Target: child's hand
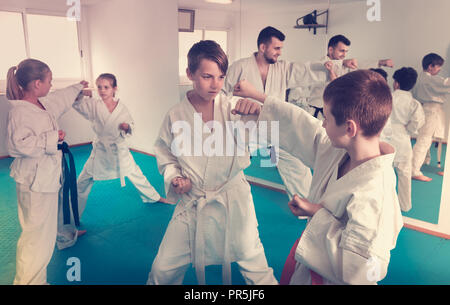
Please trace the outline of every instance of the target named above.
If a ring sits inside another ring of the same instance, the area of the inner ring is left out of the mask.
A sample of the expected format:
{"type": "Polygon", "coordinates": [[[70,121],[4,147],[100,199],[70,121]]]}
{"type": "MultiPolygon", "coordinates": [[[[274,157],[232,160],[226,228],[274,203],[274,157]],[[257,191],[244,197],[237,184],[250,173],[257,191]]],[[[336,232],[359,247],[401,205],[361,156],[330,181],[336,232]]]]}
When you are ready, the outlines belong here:
{"type": "Polygon", "coordinates": [[[181,177],[175,177],[171,182],[174,189],[175,193],[179,194],[183,194],[190,191],[192,188],[191,180],[189,178],[181,177]]]}
{"type": "Polygon", "coordinates": [[[390,68],[394,67],[394,63],[392,59],[383,59],[385,60],[380,60],[379,63],[380,68],[382,66],[390,67],[390,68]]]}
{"type": "Polygon", "coordinates": [[[356,59],[346,59],[348,60],[343,60],[343,66],[351,69],[357,69],[358,67],[358,63],[356,59]]]}
{"type": "Polygon", "coordinates": [[[64,140],[65,136],[65,132],[63,130],[59,130],[58,133],[58,141],[60,142],[64,140]]]}
{"type": "Polygon", "coordinates": [[[312,216],[319,210],[323,207],[321,204],[316,204],[312,203],[305,199],[301,198],[297,195],[294,195],[292,200],[290,201],[289,201],[288,205],[292,213],[297,216],[312,216]]]}
{"type": "Polygon", "coordinates": [[[88,89],[82,91],[84,96],[91,97],[92,97],[92,90],[88,89]]]}
{"type": "Polygon", "coordinates": [[[79,83],[83,85],[83,88],[88,88],[89,83],[86,81],[84,80],[79,83]]]}
{"type": "Polygon", "coordinates": [[[119,129],[124,131],[127,132],[128,132],[130,128],[129,124],[125,123],[121,123],[119,126],[119,129]]]}
{"type": "Polygon", "coordinates": [[[240,99],[236,104],[234,109],[230,110],[233,115],[239,114],[242,115],[250,115],[254,114],[259,115],[261,111],[261,105],[258,103],[254,101],[246,99],[240,99]]]}

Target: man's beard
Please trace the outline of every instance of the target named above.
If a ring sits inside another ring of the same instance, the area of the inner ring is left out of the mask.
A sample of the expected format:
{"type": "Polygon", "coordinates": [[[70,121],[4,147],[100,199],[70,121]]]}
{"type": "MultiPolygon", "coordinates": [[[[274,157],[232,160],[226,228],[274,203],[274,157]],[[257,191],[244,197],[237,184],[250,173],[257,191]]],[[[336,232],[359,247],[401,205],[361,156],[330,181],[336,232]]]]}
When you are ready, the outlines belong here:
{"type": "Polygon", "coordinates": [[[275,58],[275,60],[271,58],[270,58],[265,54],[264,53],[264,57],[267,63],[272,64],[276,63],[277,60],[275,58]]]}

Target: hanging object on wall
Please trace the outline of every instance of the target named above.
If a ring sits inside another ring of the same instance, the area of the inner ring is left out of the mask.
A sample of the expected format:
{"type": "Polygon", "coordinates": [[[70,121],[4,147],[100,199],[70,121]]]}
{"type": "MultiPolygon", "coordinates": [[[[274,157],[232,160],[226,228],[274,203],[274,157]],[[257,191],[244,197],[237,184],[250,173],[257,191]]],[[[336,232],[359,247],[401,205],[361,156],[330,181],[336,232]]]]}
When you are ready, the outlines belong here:
{"type": "Polygon", "coordinates": [[[315,10],[311,13],[297,19],[296,24],[293,28],[300,29],[307,29],[310,31],[312,27],[315,35],[317,30],[317,28],[325,28],[327,34],[328,20],[328,9],[324,11],[319,13],[315,10]],[[317,16],[318,17],[322,15],[326,15],[325,20],[323,24],[318,24],[317,20],[317,16]],[[303,24],[300,24],[301,20],[303,20],[303,24]]]}
{"type": "Polygon", "coordinates": [[[178,9],[178,24],[179,32],[194,32],[195,14],[195,10],[189,9],[178,9]]]}

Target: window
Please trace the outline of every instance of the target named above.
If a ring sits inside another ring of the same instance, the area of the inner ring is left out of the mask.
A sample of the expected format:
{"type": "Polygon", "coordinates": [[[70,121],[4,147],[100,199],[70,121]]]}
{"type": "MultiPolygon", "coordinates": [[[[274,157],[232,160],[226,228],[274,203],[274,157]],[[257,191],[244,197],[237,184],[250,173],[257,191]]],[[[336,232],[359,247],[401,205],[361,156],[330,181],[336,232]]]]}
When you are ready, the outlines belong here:
{"type": "Polygon", "coordinates": [[[78,43],[78,39],[77,26],[76,22],[70,21],[65,17],[54,16],[36,15],[27,14],[27,19],[30,53],[30,57],[38,59],[48,64],[52,70],[53,78],[64,78],[79,79],[81,76],[81,61],[78,43]]]}
{"type": "Polygon", "coordinates": [[[226,54],[228,54],[227,46],[227,42],[228,32],[225,30],[213,30],[199,29],[192,32],[179,32],[179,72],[180,84],[191,84],[186,74],[187,62],[187,55],[189,50],[192,46],[194,44],[201,40],[214,40],[219,44],[226,54]]]}
{"type": "Polygon", "coordinates": [[[5,92],[6,88],[6,72],[12,66],[18,65],[19,62],[27,58],[34,58],[42,61],[48,64],[52,71],[53,75],[53,89],[64,87],[83,77],[81,57],[80,53],[77,23],[68,19],[67,17],[36,14],[31,14],[23,12],[10,12],[0,11],[0,36],[5,43],[2,46],[2,55],[0,58],[0,92],[5,92]]]}
{"type": "MultiPolygon", "coordinates": [[[[0,11],[0,36],[3,42],[1,47],[0,68],[0,80],[6,80],[6,74],[9,68],[16,65],[26,57],[26,50],[23,27],[22,17],[21,13],[7,12],[0,11]]],[[[4,92],[3,88],[0,89],[4,92]]]]}

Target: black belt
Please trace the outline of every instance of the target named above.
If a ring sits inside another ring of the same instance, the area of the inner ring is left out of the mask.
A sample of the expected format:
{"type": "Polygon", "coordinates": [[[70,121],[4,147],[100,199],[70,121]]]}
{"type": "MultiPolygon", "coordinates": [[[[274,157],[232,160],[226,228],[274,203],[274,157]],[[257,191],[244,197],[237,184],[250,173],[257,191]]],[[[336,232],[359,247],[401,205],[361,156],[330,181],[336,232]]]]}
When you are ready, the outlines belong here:
{"type": "Polygon", "coordinates": [[[58,144],[58,150],[62,150],[62,161],[64,169],[63,172],[63,210],[64,224],[70,224],[71,220],[70,214],[70,207],[72,207],[72,211],[76,227],[80,225],[79,220],[78,203],[77,180],[76,171],[74,159],[72,154],[67,143],[63,142],[62,144],[58,144]],[[70,170],[65,157],[65,156],[66,154],[69,156],[70,170]],[[69,199],[69,191],[70,193],[70,202],[69,199]]]}
{"type": "Polygon", "coordinates": [[[313,106],[309,105],[315,109],[315,112],[313,116],[316,118],[318,118],[318,114],[321,113],[323,114],[321,115],[324,115],[323,110],[323,108],[313,106]]]}

